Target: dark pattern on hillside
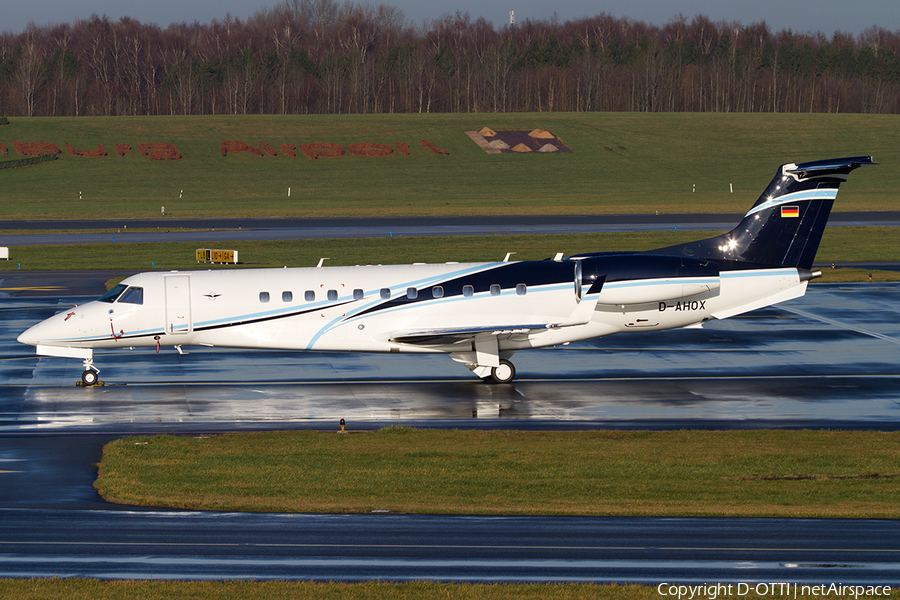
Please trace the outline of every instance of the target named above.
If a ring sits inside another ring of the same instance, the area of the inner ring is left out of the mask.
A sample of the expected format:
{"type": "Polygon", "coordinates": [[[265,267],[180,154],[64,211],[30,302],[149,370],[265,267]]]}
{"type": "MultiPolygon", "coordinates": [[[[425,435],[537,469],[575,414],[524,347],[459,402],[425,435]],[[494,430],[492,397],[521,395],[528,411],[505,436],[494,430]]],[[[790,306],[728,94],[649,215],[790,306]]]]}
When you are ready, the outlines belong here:
{"type": "Polygon", "coordinates": [[[41,156],[24,158],[13,160],[0,161],[0,170],[19,168],[27,166],[31,166],[59,159],[56,155],[52,154],[39,155],[41,156]]]}
{"type": "Polygon", "coordinates": [[[488,154],[533,153],[570,153],[574,151],[548,130],[539,129],[527,130],[514,130],[494,131],[486,127],[479,131],[465,131],[467,135],[488,154]]]}

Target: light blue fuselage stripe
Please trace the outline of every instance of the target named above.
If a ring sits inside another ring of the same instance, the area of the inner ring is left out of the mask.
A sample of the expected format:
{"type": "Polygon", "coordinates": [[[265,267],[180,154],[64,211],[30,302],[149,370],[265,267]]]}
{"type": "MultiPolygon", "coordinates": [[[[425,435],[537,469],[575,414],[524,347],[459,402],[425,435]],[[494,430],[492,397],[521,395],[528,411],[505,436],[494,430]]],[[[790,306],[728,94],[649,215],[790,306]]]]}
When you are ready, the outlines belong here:
{"type": "Polygon", "coordinates": [[[728,279],[756,277],[761,277],[792,274],[797,274],[797,268],[779,268],[777,269],[743,270],[722,272],[720,276],[723,278],[728,279]]]}
{"type": "Polygon", "coordinates": [[[811,200],[835,200],[838,190],[835,188],[825,188],[823,189],[807,190],[795,192],[778,197],[763,203],[751,209],[745,216],[745,218],[761,211],[785,204],[802,201],[811,200]]]}
{"type": "Polygon", "coordinates": [[[603,289],[615,289],[629,287],[642,287],[658,285],[679,284],[705,284],[718,279],[718,277],[710,276],[712,277],[694,278],[677,278],[637,280],[627,280],[604,284],[603,289]]]}

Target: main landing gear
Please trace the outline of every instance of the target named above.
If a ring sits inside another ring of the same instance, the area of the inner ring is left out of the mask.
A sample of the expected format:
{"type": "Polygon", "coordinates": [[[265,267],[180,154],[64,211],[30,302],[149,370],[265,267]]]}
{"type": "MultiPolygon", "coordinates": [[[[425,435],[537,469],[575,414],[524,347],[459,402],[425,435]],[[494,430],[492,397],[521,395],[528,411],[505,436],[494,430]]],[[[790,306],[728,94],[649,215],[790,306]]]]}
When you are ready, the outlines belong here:
{"type": "Polygon", "coordinates": [[[509,361],[501,358],[499,366],[491,368],[490,376],[485,380],[496,383],[510,383],[515,378],[516,372],[514,365],[509,361]]]}
{"type": "Polygon", "coordinates": [[[450,358],[464,365],[485,383],[493,383],[504,384],[512,382],[516,375],[516,370],[510,359],[516,350],[506,350],[500,351],[497,336],[491,336],[476,338],[472,344],[472,351],[450,353],[450,358]]]}
{"type": "Polygon", "coordinates": [[[494,344],[493,353],[477,351],[473,352],[450,353],[450,358],[464,365],[484,382],[503,384],[509,383],[515,379],[516,369],[509,359],[514,352],[504,350],[502,358],[497,356],[496,347],[496,340],[494,344]],[[482,361],[478,362],[480,357],[482,361]]]}
{"type": "Polygon", "coordinates": [[[511,382],[516,377],[516,371],[514,366],[508,359],[500,359],[497,367],[491,367],[471,362],[466,362],[465,366],[478,376],[483,382],[488,383],[506,384],[511,382]]]}

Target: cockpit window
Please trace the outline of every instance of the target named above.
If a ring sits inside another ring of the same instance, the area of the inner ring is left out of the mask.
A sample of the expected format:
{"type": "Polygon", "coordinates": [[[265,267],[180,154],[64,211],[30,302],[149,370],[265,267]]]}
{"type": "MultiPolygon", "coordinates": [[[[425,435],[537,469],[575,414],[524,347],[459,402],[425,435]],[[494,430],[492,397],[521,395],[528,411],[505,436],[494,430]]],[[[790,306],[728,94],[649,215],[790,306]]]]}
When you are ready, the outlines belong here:
{"type": "Polygon", "coordinates": [[[139,287],[129,287],[118,299],[118,303],[127,303],[141,305],[143,304],[143,288],[139,287]]]}
{"type": "Polygon", "coordinates": [[[119,296],[128,286],[124,284],[118,284],[113,288],[105,294],[98,299],[98,301],[109,303],[113,303],[119,296]]]}

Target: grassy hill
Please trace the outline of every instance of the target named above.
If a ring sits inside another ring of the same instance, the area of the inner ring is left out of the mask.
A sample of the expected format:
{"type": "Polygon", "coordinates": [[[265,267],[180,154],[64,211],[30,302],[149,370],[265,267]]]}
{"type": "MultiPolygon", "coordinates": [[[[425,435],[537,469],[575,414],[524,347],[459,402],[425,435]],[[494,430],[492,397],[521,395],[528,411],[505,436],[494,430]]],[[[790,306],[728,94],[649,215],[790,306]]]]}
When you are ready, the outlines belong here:
{"type": "Polygon", "coordinates": [[[900,153],[896,141],[900,115],[549,113],[543,114],[487,114],[53,118],[14,119],[0,130],[0,140],[10,151],[6,159],[18,158],[13,142],[50,142],[63,150],[59,160],[36,166],[0,171],[0,219],[136,218],[158,216],[163,205],[171,217],[195,217],[433,215],[742,212],[755,200],[781,163],[872,153],[882,166],[854,174],[839,197],[836,210],[897,210],[900,187],[900,153]],[[487,126],[495,130],[548,128],[575,151],[570,154],[487,155],[463,133],[487,126]],[[326,142],[347,146],[354,143],[409,144],[409,156],[397,150],[384,157],[345,156],[310,160],[299,151],[291,158],[279,146],[326,142]],[[184,158],[176,161],[152,161],[137,152],[140,143],[172,143],[184,158]],[[221,154],[222,141],[238,140],[259,148],[264,140],[278,155],[221,154]],[[79,150],[96,150],[101,143],[109,155],[95,158],[68,155],[66,143],[79,150]],[[438,155],[421,145],[424,139],[450,154],[438,155]],[[120,158],[114,145],[129,144],[132,150],[120,158]]]}

